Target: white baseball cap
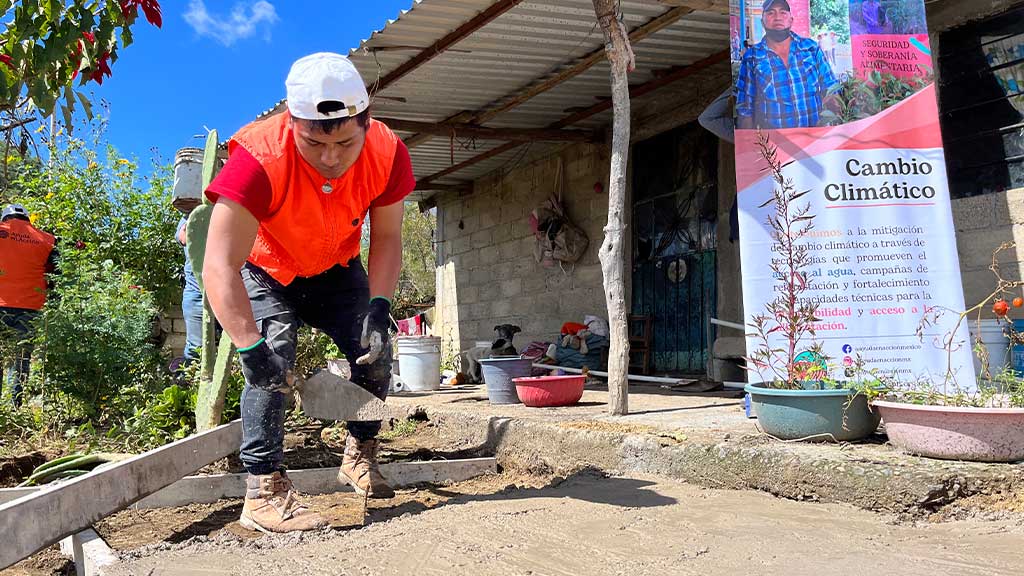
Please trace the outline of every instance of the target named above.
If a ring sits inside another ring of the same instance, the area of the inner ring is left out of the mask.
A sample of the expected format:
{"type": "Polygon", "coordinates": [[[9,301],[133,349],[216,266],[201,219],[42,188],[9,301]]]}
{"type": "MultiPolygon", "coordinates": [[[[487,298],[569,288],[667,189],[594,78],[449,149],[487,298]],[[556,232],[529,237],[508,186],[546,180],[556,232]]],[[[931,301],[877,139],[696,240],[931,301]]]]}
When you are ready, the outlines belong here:
{"type": "Polygon", "coordinates": [[[286,97],[289,111],[294,118],[310,120],[320,120],[350,117],[360,114],[369,107],[369,97],[363,80],[358,71],[347,57],[334,53],[322,52],[309,55],[299,59],[292,66],[286,80],[286,97]],[[325,113],[318,111],[318,104],[328,101],[341,102],[344,107],[335,111],[325,113]]]}

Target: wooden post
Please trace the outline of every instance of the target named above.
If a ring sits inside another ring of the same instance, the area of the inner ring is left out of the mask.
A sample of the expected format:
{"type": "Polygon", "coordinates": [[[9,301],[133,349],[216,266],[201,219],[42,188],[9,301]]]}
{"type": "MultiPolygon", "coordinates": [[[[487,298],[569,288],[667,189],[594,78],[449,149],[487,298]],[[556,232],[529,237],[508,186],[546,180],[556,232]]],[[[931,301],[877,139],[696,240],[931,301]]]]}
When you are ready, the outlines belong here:
{"type": "Polygon", "coordinates": [[[596,14],[606,40],[605,51],[610,64],[613,107],[613,132],[608,201],[608,218],[603,242],[599,252],[610,325],[609,378],[609,412],[614,415],[628,414],[628,365],[629,349],[624,276],[625,261],[624,240],[626,227],[625,214],[626,176],[630,139],[630,127],[631,113],[628,74],[636,65],[626,29],[616,14],[616,0],[592,0],[596,14]]]}

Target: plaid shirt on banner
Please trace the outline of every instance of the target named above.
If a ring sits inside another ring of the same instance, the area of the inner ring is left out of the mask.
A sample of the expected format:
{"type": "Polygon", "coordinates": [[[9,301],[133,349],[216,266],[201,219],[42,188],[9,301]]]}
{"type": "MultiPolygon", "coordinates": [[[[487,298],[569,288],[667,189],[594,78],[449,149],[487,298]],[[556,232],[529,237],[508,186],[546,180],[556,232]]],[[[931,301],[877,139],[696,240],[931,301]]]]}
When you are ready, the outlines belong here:
{"type": "Polygon", "coordinates": [[[736,110],[739,117],[753,117],[755,127],[771,129],[817,126],[822,106],[822,99],[826,92],[837,86],[838,82],[821,49],[815,41],[791,33],[792,41],[787,66],[777,54],[769,49],[765,40],[749,48],[743,55],[736,84],[737,96],[736,110]]]}

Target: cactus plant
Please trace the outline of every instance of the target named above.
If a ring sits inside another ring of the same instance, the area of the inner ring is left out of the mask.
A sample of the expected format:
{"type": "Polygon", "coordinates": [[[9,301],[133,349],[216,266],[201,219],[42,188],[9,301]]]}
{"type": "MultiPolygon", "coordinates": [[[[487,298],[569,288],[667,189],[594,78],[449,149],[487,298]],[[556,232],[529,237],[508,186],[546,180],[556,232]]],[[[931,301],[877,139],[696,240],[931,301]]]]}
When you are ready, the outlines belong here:
{"type": "MultiPolygon", "coordinates": [[[[203,292],[203,326],[200,380],[195,409],[197,431],[208,430],[220,424],[230,375],[230,369],[236,350],[228,335],[224,333],[217,344],[214,314],[210,306],[202,280],[202,276],[208,229],[213,208],[208,198],[203,195],[203,203],[191,212],[186,229],[187,246],[195,275],[203,292]]],[[[213,180],[218,168],[217,150],[218,138],[216,130],[211,130],[207,138],[204,153],[202,173],[202,186],[204,191],[213,180]]]]}

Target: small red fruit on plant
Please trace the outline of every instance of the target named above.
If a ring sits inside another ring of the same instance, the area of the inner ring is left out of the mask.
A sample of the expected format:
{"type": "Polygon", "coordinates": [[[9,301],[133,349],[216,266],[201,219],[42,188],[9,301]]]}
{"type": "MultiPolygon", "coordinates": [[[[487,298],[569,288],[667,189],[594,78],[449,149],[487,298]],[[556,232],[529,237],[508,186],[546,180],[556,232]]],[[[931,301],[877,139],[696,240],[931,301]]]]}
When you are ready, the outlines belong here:
{"type": "Polygon", "coordinates": [[[1008,312],[1009,308],[1009,304],[1004,300],[1001,299],[996,301],[993,305],[993,311],[995,315],[1001,317],[1005,316],[1008,312]]]}
{"type": "Polygon", "coordinates": [[[1018,308],[1024,306],[1024,298],[1020,297],[1017,297],[1013,299],[1012,303],[1013,307],[1018,308]]]}

